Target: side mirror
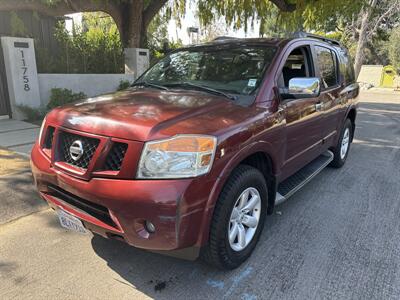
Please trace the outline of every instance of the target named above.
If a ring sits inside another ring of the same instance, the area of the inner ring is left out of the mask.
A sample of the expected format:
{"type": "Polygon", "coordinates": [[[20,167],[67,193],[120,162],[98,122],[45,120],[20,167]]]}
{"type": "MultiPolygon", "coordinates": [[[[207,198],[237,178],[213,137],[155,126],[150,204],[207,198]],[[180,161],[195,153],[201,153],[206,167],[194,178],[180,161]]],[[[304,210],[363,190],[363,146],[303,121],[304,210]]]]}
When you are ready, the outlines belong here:
{"type": "Polygon", "coordinates": [[[318,97],[320,94],[320,79],[318,78],[313,78],[315,77],[309,78],[304,77],[300,78],[301,77],[297,78],[293,78],[289,80],[289,85],[288,94],[289,94],[296,98],[311,98],[318,97]]]}

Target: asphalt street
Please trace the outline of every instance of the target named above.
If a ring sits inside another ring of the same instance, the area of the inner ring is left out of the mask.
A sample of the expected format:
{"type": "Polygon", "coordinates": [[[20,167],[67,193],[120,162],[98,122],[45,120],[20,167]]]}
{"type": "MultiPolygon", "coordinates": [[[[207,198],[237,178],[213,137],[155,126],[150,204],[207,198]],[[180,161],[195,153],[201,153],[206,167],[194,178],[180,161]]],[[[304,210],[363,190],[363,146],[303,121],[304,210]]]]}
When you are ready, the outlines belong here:
{"type": "Polygon", "coordinates": [[[358,117],[356,135],[346,165],[340,170],[327,168],[300,191],[277,209],[277,213],[268,217],[259,244],[251,258],[241,268],[228,272],[218,271],[198,262],[188,262],[135,249],[122,243],[90,235],[81,235],[64,230],[60,227],[53,211],[45,210],[0,226],[0,299],[138,299],[145,298],[170,299],[400,299],[400,95],[380,94],[363,94],[358,117]]]}

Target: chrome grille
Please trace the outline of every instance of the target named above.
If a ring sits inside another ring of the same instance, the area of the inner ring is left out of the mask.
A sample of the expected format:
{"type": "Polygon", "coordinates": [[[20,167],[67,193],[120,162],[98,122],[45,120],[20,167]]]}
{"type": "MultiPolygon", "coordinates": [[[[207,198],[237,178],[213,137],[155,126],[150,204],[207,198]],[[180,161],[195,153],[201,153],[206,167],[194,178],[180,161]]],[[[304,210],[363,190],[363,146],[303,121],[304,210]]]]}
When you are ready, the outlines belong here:
{"type": "Polygon", "coordinates": [[[91,138],[62,131],[59,136],[59,161],[65,162],[69,164],[83,169],[87,169],[99,144],[99,139],[91,138]],[[83,155],[79,159],[75,161],[72,157],[70,153],[70,146],[76,141],[81,141],[83,148],[83,155]]]}

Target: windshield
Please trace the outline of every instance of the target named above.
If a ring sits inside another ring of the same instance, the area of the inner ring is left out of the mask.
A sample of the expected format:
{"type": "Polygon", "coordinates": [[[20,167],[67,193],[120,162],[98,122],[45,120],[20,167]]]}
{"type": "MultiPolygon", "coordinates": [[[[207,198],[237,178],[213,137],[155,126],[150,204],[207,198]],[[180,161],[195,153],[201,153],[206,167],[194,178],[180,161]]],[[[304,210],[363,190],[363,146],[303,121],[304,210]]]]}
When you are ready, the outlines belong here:
{"type": "Polygon", "coordinates": [[[263,74],[270,64],[275,54],[275,48],[268,46],[258,47],[238,46],[233,48],[216,49],[215,47],[211,47],[195,49],[185,49],[171,54],[157,63],[140,78],[137,83],[144,82],[161,86],[192,88],[196,85],[223,92],[239,95],[252,95],[258,87],[263,78],[263,74]]]}

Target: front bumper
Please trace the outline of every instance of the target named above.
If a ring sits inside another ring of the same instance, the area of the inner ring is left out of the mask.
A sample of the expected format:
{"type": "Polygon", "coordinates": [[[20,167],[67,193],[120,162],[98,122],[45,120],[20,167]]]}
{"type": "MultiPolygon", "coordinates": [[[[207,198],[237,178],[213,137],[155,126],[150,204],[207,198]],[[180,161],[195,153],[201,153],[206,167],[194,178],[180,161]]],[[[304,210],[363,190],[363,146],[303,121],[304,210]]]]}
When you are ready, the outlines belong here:
{"type": "Polygon", "coordinates": [[[166,180],[132,180],[101,178],[92,178],[88,181],[69,175],[61,170],[52,166],[51,162],[36,144],[32,150],[31,159],[32,170],[38,190],[42,198],[47,201],[53,209],[62,209],[82,220],[86,228],[105,237],[122,240],[136,247],[156,251],[168,251],[201,246],[202,228],[209,228],[204,223],[208,200],[215,181],[206,176],[194,179],[166,180]],[[109,219],[100,217],[96,214],[92,214],[90,210],[74,205],[63,195],[68,195],[74,198],[91,203],[97,208],[104,208],[109,215],[109,219]],[[155,233],[149,234],[143,226],[146,220],[152,222],[156,229],[155,233]],[[61,193],[54,193],[54,189],[59,190],[61,193]]]}

